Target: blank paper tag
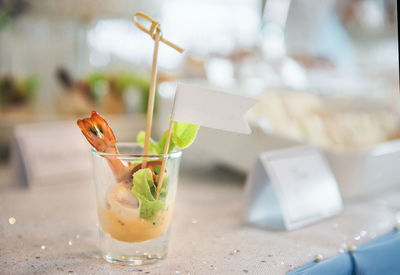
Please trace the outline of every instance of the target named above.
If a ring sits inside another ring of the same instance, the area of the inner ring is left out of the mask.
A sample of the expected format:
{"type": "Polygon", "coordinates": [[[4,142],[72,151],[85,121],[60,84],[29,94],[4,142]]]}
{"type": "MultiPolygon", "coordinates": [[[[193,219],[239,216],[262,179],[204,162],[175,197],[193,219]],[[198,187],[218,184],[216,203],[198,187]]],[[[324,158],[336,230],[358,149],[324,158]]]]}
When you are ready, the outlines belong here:
{"type": "Polygon", "coordinates": [[[287,149],[261,153],[254,168],[247,180],[246,189],[246,220],[267,228],[291,230],[321,220],[339,213],[342,209],[342,202],[335,178],[329,166],[322,153],[315,147],[295,147],[287,149]]]}
{"type": "Polygon", "coordinates": [[[14,138],[11,149],[12,169],[17,178],[30,186],[43,185],[87,179],[91,177],[90,147],[75,122],[57,122],[17,125],[14,131],[14,138]]]}
{"type": "Polygon", "coordinates": [[[189,123],[216,129],[241,133],[246,134],[250,134],[251,130],[245,117],[246,112],[257,103],[256,99],[251,98],[235,94],[223,92],[216,90],[198,86],[178,83],[176,90],[175,98],[171,116],[171,120],[189,123]]]}

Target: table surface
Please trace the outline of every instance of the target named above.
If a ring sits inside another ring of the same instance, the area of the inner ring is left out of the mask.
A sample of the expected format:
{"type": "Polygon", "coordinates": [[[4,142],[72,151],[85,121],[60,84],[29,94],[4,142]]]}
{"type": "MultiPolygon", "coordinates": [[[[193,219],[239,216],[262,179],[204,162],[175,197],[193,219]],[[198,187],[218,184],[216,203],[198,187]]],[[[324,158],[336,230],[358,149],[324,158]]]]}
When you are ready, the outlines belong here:
{"type": "Polygon", "coordinates": [[[4,167],[0,169],[0,274],[172,274],[282,274],[313,260],[315,255],[321,254],[325,259],[344,252],[352,245],[357,245],[392,230],[400,216],[400,187],[372,198],[345,203],[344,211],[339,215],[321,222],[290,232],[267,231],[244,223],[241,218],[243,206],[242,202],[244,177],[223,169],[210,168],[196,169],[184,166],[181,172],[174,218],[171,232],[169,254],[167,258],[155,264],[141,267],[128,267],[110,264],[102,259],[98,246],[97,216],[96,212],[94,186],[90,181],[76,182],[54,186],[30,188],[17,187],[12,184],[12,180],[5,181],[7,171],[4,167]],[[15,218],[15,224],[10,223],[11,217],[15,218]]]}

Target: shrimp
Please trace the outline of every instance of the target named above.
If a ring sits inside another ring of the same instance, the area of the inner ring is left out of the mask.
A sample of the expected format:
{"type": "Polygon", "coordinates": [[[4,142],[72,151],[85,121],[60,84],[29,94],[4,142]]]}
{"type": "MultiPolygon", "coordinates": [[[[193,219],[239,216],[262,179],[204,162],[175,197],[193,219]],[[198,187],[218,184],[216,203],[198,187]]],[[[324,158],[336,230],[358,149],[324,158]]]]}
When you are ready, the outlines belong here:
{"type": "MultiPolygon", "coordinates": [[[[95,111],[92,111],[90,118],[79,119],[77,123],[83,134],[91,145],[99,152],[113,154],[119,154],[118,150],[115,145],[116,144],[116,140],[113,132],[106,121],[95,111]]],[[[109,156],[105,155],[104,157],[106,158],[113,173],[118,183],[119,182],[131,182],[132,177],[131,173],[129,169],[129,163],[114,156],[109,156]]]]}
{"type": "Polygon", "coordinates": [[[140,202],[131,191],[132,185],[132,173],[129,168],[130,163],[126,161],[122,160],[115,156],[119,154],[118,150],[116,147],[116,139],[112,130],[107,123],[96,111],[92,111],[90,118],[79,119],[77,123],[83,134],[91,145],[99,152],[106,153],[115,155],[102,155],[107,161],[118,183],[110,185],[105,200],[107,209],[111,210],[118,219],[133,216],[139,216],[139,210],[140,202]]]}

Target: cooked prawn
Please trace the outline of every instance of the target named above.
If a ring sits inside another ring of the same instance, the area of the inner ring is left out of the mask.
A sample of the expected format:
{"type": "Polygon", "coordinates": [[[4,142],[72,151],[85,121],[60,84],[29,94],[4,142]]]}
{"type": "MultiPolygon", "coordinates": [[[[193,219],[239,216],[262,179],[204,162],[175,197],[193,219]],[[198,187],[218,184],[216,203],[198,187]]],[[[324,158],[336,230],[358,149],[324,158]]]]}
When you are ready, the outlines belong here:
{"type": "MultiPolygon", "coordinates": [[[[99,152],[113,154],[119,154],[118,150],[115,145],[116,144],[116,140],[113,132],[106,121],[95,111],[92,111],[90,118],[79,119],[77,123],[82,132],[90,144],[99,152]]],[[[107,160],[112,171],[118,182],[122,182],[131,181],[132,176],[129,170],[129,163],[114,156],[104,155],[107,160]]]]}

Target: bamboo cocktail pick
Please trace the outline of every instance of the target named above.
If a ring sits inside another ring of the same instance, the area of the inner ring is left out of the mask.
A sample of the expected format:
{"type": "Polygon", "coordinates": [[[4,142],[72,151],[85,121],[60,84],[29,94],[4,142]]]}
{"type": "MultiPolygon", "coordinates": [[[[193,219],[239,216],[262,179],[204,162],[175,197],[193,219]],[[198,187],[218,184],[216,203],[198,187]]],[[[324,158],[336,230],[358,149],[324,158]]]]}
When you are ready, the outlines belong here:
{"type": "Polygon", "coordinates": [[[164,148],[163,155],[163,159],[161,167],[160,174],[158,178],[158,181],[156,193],[156,200],[157,200],[161,191],[161,188],[163,183],[163,179],[165,171],[167,158],[166,155],[168,154],[169,146],[171,138],[174,122],[171,118],[166,141],[164,148]]]}
{"type": "MultiPolygon", "coordinates": [[[[133,16],[134,22],[139,29],[146,33],[150,35],[155,42],[153,55],[152,68],[150,87],[149,94],[146,122],[145,138],[144,143],[143,155],[148,155],[149,147],[149,141],[151,134],[152,120],[153,116],[154,104],[155,92],[157,77],[157,62],[159,42],[160,41],[176,50],[181,53],[183,52],[183,49],[169,41],[163,38],[160,26],[160,23],[154,20],[149,16],[143,13],[139,12],[133,16]],[[152,23],[149,29],[145,28],[138,20],[139,16],[140,17],[152,23]]],[[[143,158],[142,168],[145,168],[147,163],[147,159],[143,158]]]]}

